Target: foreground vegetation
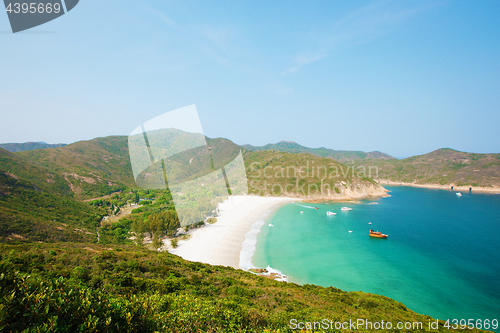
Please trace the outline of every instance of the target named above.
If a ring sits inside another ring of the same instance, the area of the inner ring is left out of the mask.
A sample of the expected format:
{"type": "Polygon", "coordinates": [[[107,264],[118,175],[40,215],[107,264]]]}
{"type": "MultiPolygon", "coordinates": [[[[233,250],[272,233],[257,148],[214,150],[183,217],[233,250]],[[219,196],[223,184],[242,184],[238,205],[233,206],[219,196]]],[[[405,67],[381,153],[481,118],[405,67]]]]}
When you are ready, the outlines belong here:
{"type": "Polygon", "coordinates": [[[326,318],[335,322],[343,322],[359,318],[371,321],[421,322],[425,325],[432,319],[428,316],[416,314],[398,302],[382,296],[358,292],[346,292],[335,288],[280,282],[231,268],[189,262],[168,253],[151,251],[132,245],[105,246],[96,244],[72,243],[21,243],[0,245],[0,330],[12,332],[27,330],[36,331],[80,332],[192,332],[291,331],[289,324],[291,319],[307,322],[321,321],[326,318]]]}

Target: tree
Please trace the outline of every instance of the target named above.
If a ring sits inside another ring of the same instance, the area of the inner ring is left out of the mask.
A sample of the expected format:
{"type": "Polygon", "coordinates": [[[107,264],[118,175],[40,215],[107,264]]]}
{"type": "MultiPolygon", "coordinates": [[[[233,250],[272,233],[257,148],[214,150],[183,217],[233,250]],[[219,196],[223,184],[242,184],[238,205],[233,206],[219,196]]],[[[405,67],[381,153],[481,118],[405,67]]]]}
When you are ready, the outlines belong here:
{"type": "Polygon", "coordinates": [[[163,245],[163,241],[162,243],[161,237],[158,236],[158,234],[156,234],[153,236],[152,247],[156,249],[160,249],[163,245]]]}
{"type": "Polygon", "coordinates": [[[178,242],[176,238],[175,238],[171,240],[171,246],[174,248],[176,248],[178,244],[178,242]]]}

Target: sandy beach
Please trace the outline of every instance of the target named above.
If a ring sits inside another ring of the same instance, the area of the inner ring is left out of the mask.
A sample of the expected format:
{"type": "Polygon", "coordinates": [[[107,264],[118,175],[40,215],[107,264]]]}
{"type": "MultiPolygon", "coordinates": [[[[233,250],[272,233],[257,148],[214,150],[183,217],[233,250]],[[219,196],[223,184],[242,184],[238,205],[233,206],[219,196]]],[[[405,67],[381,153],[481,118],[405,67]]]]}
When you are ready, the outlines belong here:
{"type": "MultiPolygon", "coordinates": [[[[441,189],[450,190],[452,185],[452,184],[443,185],[437,184],[417,184],[413,183],[397,182],[389,180],[381,179],[376,179],[377,183],[378,181],[380,185],[390,185],[407,186],[424,188],[435,189],[441,189]]],[[[486,187],[472,186],[472,192],[493,193],[500,193],[500,187],[486,187]]],[[[469,192],[469,186],[459,186],[453,185],[453,190],[456,191],[469,192]]]]}
{"type": "Polygon", "coordinates": [[[216,265],[230,266],[234,268],[240,268],[240,253],[246,236],[252,229],[252,225],[264,216],[264,217],[283,204],[301,200],[297,198],[275,197],[245,196],[232,196],[227,200],[219,205],[219,215],[215,224],[208,224],[198,229],[191,230],[189,234],[191,235],[190,239],[178,241],[178,247],[174,249],[169,249],[170,252],[190,261],[201,262],[216,265]]]}

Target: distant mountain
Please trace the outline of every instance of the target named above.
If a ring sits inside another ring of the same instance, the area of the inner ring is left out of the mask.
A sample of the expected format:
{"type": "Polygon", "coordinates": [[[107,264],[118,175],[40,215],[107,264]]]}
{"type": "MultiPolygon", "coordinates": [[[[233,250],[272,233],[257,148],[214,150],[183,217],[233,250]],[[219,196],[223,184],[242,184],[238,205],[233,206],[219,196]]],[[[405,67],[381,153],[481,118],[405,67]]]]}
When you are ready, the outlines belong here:
{"type": "Polygon", "coordinates": [[[335,150],[322,147],[318,148],[310,148],[291,141],[281,141],[275,144],[269,144],[262,146],[243,145],[241,146],[251,151],[274,150],[293,153],[307,153],[314,156],[330,158],[339,162],[345,162],[354,160],[377,159],[390,160],[395,158],[387,154],[378,151],[370,152],[355,151],[335,150]]]}
{"type": "Polygon", "coordinates": [[[39,149],[57,148],[65,146],[67,144],[49,144],[39,141],[41,142],[36,142],[14,143],[8,143],[0,144],[0,148],[12,152],[17,152],[34,150],[39,149]]]}
{"type": "Polygon", "coordinates": [[[372,166],[377,167],[378,171],[378,175],[372,174],[374,178],[408,183],[423,184],[439,184],[443,185],[454,184],[460,186],[493,186],[500,187],[500,154],[482,154],[463,152],[447,148],[443,148],[423,155],[414,156],[400,160],[370,160],[354,161],[354,166],[359,167],[363,166],[367,167],[372,166]]]}

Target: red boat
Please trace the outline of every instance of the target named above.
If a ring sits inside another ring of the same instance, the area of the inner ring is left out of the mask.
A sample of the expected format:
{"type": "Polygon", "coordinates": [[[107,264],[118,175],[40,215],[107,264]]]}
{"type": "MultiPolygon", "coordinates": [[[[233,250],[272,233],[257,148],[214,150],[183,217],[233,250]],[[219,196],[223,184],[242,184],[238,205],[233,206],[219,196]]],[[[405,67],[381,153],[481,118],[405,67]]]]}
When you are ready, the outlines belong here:
{"type": "Polygon", "coordinates": [[[386,238],[389,236],[386,234],[382,234],[381,232],[377,231],[370,230],[369,236],[371,237],[382,238],[386,238]]]}

